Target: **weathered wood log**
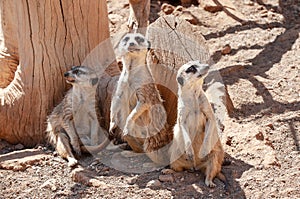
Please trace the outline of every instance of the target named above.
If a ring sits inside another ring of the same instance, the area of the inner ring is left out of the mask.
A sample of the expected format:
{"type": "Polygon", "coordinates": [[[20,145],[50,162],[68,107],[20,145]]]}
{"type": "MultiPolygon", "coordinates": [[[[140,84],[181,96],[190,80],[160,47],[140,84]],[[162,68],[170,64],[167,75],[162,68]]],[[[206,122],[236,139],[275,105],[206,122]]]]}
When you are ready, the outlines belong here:
{"type": "Polygon", "coordinates": [[[148,25],[149,16],[150,12],[150,0],[129,0],[130,8],[130,13],[128,21],[128,26],[130,31],[132,30],[136,30],[137,28],[137,32],[144,34],[146,32],[146,28],[148,25]]]}
{"type": "Polygon", "coordinates": [[[105,49],[99,49],[100,54],[96,57],[105,57],[104,61],[93,62],[96,58],[86,58],[89,53],[100,43],[110,37],[109,33],[107,9],[106,1],[81,1],[55,0],[51,1],[43,0],[22,0],[17,2],[9,0],[0,0],[1,16],[0,20],[3,33],[0,37],[1,45],[0,62],[1,66],[0,77],[0,95],[2,104],[0,107],[0,139],[4,139],[12,143],[22,143],[26,146],[33,146],[40,142],[44,142],[45,134],[44,135],[46,117],[61,100],[66,89],[66,84],[63,77],[63,73],[73,65],[87,64],[87,66],[96,67],[100,64],[105,65],[107,60],[111,61],[112,51],[112,47],[108,44],[105,49]],[[7,52],[2,50],[7,48],[7,52]]]}

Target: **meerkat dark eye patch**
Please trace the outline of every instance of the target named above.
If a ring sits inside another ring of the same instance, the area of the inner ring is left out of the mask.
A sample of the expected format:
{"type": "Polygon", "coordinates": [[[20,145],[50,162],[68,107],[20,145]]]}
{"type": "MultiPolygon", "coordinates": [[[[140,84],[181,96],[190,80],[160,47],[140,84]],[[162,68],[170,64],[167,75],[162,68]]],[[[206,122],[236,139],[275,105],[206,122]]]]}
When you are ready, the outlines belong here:
{"type": "Polygon", "coordinates": [[[184,81],[183,77],[177,77],[177,81],[182,87],[184,83],[184,81]]]}
{"type": "Polygon", "coordinates": [[[71,69],[72,71],[77,70],[82,66],[72,66],[71,69]]]}
{"type": "Polygon", "coordinates": [[[197,68],[196,67],[198,66],[195,65],[193,65],[189,67],[186,71],[186,73],[191,73],[195,74],[197,72],[197,68]]]}
{"type": "Polygon", "coordinates": [[[76,69],[74,71],[73,69],[73,74],[79,75],[83,74],[87,74],[86,73],[84,70],[76,69]]]}
{"type": "Polygon", "coordinates": [[[129,37],[125,37],[123,40],[124,42],[128,42],[128,41],[130,38],[129,37]]]}
{"type": "Polygon", "coordinates": [[[134,38],[136,39],[134,40],[136,40],[138,44],[142,43],[146,40],[144,38],[138,36],[134,38]]]}

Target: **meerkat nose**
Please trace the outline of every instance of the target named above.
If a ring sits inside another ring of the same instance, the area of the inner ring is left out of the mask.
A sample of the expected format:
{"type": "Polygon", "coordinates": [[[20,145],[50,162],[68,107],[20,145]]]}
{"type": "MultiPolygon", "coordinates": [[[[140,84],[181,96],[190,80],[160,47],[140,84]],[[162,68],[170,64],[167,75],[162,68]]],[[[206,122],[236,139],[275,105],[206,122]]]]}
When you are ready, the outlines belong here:
{"type": "Polygon", "coordinates": [[[136,45],[132,42],[128,44],[130,45],[128,46],[132,46],[136,45]]]}
{"type": "Polygon", "coordinates": [[[70,74],[67,72],[66,72],[64,73],[64,77],[66,77],[70,74]]]}

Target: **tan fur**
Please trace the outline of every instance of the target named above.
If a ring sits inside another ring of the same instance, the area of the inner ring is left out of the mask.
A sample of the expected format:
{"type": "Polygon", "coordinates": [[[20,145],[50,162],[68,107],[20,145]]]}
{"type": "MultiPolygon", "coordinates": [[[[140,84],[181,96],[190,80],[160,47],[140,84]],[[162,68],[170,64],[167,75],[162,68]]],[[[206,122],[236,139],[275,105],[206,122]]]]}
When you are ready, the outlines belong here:
{"type": "Polygon", "coordinates": [[[64,74],[66,81],[74,86],[68,92],[61,103],[57,105],[47,119],[47,135],[51,144],[55,147],[60,156],[67,159],[69,167],[77,164],[77,161],[72,152],[72,149],[79,157],[82,151],[92,153],[100,150],[104,148],[109,144],[109,140],[105,137],[106,131],[101,127],[99,125],[96,113],[95,99],[98,80],[98,78],[94,70],[88,67],[80,66],[76,66],[64,74]],[[100,144],[98,143],[104,141],[100,144]]]}
{"type": "Polygon", "coordinates": [[[156,163],[162,163],[167,160],[160,154],[163,154],[167,147],[165,147],[172,139],[172,133],[168,128],[166,111],[164,109],[161,97],[146,63],[146,54],[149,43],[142,34],[131,34],[129,33],[123,37],[119,45],[119,52],[121,53],[123,66],[122,72],[115,92],[112,99],[111,108],[110,132],[113,132],[116,127],[118,127],[123,130],[122,137],[135,152],[146,152],[149,157],[156,163]]]}
{"type": "Polygon", "coordinates": [[[216,120],[211,106],[202,89],[203,79],[208,71],[208,65],[202,64],[198,61],[191,61],[181,67],[178,72],[177,78],[179,90],[178,93],[178,109],[177,122],[174,128],[174,139],[169,151],[170,155],[171,168],[176,171],[181,171],[187,169],[200,169],[206,174],[205,184],[210,187],[215,187],[213,180],[215,176],[220,176],[221,167],[224,157],[224,152],[219,138],[216,120]]]}

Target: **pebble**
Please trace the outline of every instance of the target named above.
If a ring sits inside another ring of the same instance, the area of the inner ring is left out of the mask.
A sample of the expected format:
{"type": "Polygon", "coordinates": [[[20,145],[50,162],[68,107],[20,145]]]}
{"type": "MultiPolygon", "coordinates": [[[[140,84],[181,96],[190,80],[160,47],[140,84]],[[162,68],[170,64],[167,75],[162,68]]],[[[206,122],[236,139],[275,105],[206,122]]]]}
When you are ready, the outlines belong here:
{"type": "Polygon", "coordinates": [[[165,3],[163,3],[161,7],[161,9],[164,13],[168,15],[172,13],[173,13],[173,12],[175,9],[175,7],[169,4],[165,3]]]}
{"type": "Polygon", "coordinates": [[[55,184],[55,179],[50,179],[48,180],[41,185],[41,188],[51,189],[52,191],[56,191],[57,189],[56,185],[55,184]]]}
{"type": "Polygon", "coordinates": [[[205,10],[209,12],[213,12],[212,13],[218,12],[223,10],[223,6],[215,5],[217,6],[209,5],[205,5],[204,7],[204,11],[205,10]]]}
{"type": "Polygon", "coordinates": [[[15,151],[16,150],[20,150],[24,149],[24,146],[22,144],[18,144],[14,146],[15,151]]]}
{"type": "Polygon", "coordinates": [[[159,180],[152,180],[150,181],[146,184],[147,189],[148,188],[154,188],[161,187],[162,184],[161,183],[159,180]]]}
{"type": "Polygon", "coordinates": [[[137,181],[137,176],[133,176],[135,177],[132,177],[127,180],[127,184],[130,185],[132,185],[136,183],[137,181]]]}
{"type": "Polygon", "coordinates": [[[228,44],[226,44],[221,50],[222,55],[230,54],[232,49],[231,50],[231,46],[228,44]]]}
{"type": "Polygon", "coordinates": [[[275,130],[275,129],[272,123],[270,123],[266,125],[270,128],[270,129],[275,130]]]}
{"type": "Polygon", "coordinates": [[[228,136],[226,141],[226,145],[231,146],[232,144],[233,137],[232,136],[228,136]]]}
{"type": "Polygon", "coordinates": [[[197,18],[189,12],[184,12],[182,16],[180,17],[187,21],[191,24],[193,25],[197,25],[199,22],[197,18]]]}
{"type": "Polygon", "coordinates": [[[173,176],[171,175],[160,175],[159,178],[160,181],[163,182],[174,182],[175,180],[173,176]]]}
{"type": "Polygon", "coordinates": [[[255,135],[255,136],[257,140],[263,141],[264,140],[264,136],[262,132],[260,132],[255,135]]]}
{"type": "Polygon", "coordinates": [[[176,172],[174,170],[170,169],[164,169],[160,172],[163,174],[173,174],[176,172]]]}

